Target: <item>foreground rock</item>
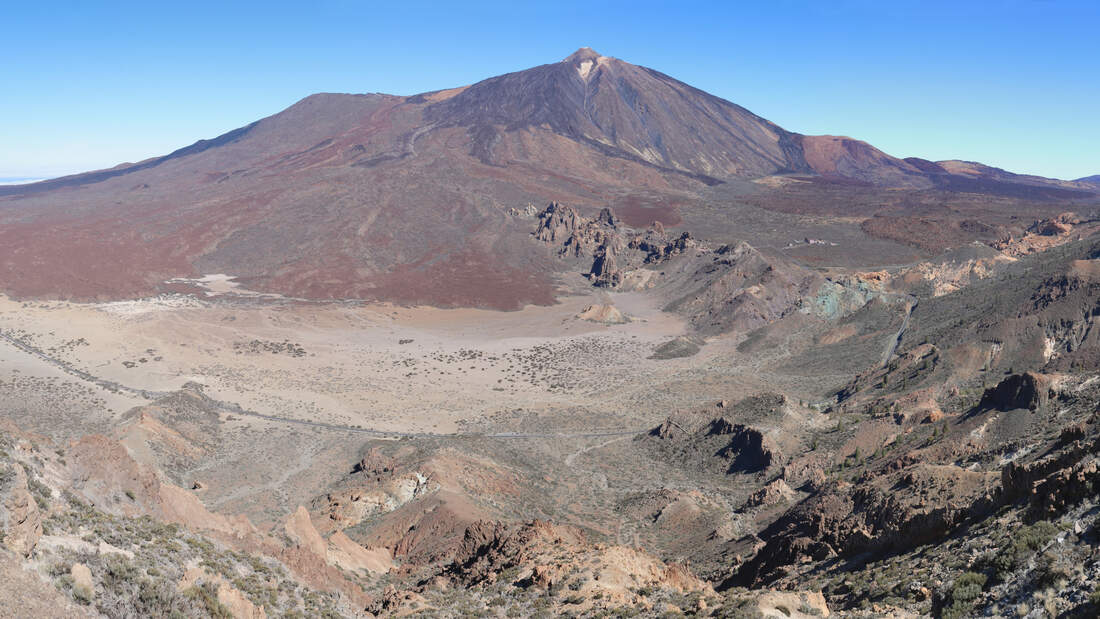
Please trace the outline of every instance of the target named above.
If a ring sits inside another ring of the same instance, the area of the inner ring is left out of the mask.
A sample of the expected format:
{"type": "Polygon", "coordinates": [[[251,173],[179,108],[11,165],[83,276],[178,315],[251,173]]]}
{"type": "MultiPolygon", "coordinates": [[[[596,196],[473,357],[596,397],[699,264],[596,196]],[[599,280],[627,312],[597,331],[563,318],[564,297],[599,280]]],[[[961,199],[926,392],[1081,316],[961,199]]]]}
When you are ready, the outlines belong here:
{"type": "Polygon", "coordinates": [[[42,534],[42,515],[35,499],[28,487],[28,477],[23,465],[12,462],[3,472],[5,488],[0,489],[4,492],[3,511],[0,515],[4,521],[4,532],[3,543],[6,548],[15,553],[25,557],[30,555],[42,534]]]}

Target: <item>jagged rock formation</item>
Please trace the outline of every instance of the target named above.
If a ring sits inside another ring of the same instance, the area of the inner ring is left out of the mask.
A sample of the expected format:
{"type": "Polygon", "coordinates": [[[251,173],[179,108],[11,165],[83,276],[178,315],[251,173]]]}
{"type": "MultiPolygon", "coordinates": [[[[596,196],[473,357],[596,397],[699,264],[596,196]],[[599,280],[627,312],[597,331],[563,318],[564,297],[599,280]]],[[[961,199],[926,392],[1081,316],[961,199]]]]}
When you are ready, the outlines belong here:
{"type": "Polygon", "coordinates": [[[563,256],[582,257],[591,255],[615,229],[611,218],[600,217],[593,221],[582,216],[572,207],[562,205],[552,201],[538,216],[538,225],[534,235],[536,239],[558,247],[558,255],[563,256]]]}
{"type": "Polygon", "coordinates": [[[685,465],[722,474],[746,474],[767,472],[782,465],[783,455],[775,444],[759,430],[745,425],[733,423],[723,416],[714,417],[702,423],[698,413],[671,416],[652,430],[644,441],[664,455],[685,465]]]}
{"type": "Polygon", "coordinates": [[[602,208],[593,220],[580,215],[575,208],[552,202],[538,216],[539,222],[534,233],[535,238],[554,247],[559,257],[592,260],[587,276],[596,287],[617,288],[623,284],[627,273],[644,265],[656,265],[684,252],[694,245],[690,233],[685,232],[676,238],[671,238],[659,223],[640,234],[623,224],[610,208],[602,208]]]}
{"type": "Polygon", "coordinates": [[[644,235],[635,236],[630,242],[628,247],[640,250],[646,253],[644,264],[651,264],[663,262],[673,257],[684,253],[695,244],[690,233],[686,231],[671,241],[662,226],[657,221],[654,226],[648,229],[644,235]]]}
{"type": "Polygon", "coordinates": [[[1073,212],[1066,212],[1052,217],[1038,219],[1021,232],[1014,233],[996,241],[992,246],[1007,255],[1017,257],[1041,252],[1061,245],[1074,240],[1079,240],[1095,234],[1100,227],[1100,218],[1095,213],[1089,216],[1083,216],[1073,212]]]}
{"type": "Polygon", "coordinates": [[[614,247],[604,243],[596,250],[591,269],[588,275],[594,286],[610,288],[616,288],[622,281],[622,272],[619,268],[616,260],[614,247]]]}
{"type": "Polygon", "coordinates": [[[1081,224],[1084,221],[1074,213],[1066,212],[1055,217],[1039,220],[1027,228],[1026,233],[1044,236],[1060,236],[1069,233],[1075,225],[1081,224]]]}
{"type": "Polygon", "coordinates": [[[729,586],[738,582],[758,584],[777,578],[776,571],[804,560],[820,560],[837,556],[847,557],[862,553],[907,549],[939,539],[970,517],[988,512],[996,505],[989,492],[996,482],[996,475],[966,471],[957,467],[919,465],[910,468],[904,473],[869,478],[859,485],[831,484],[792,509],[758,535],[766,543],[752,559],[742,566],[737,577],[728,581],[729,586]]]}
{"type": "Polygon", "coordinates": [[[863,281],[831,281],[782,257],[763,254],[744,242],[711,250],[698,242],[687,231],[671,236],[659,222],[640,232],[624,226],[609,208],[603,208],[595,219],[584,218],[575,209],[552,202],[541,214],[533,237],[554,247],[559,257],[593,260],[586,276],[596,287],[631,289],[636,281],[643,288],[657,287],[662,295],[673,300],[664,309],[686,315],[697,333],[714,334],[733,330],[748,331],[798,311],[833,319],[857,310],[883,291],[867,289],[863,281]],[[661,278],[656,271],[658,267],[662,268],[661,278]]]}
{"type": "Polygon", "coordinates": [[[502,573],[510,574],[506,583],[519,588],[533,587],[549,591],[568,588],[579,600],[572,603],[575,609],[581,611],[624,606],[645,606],[646,590],[657,588],[682,592],[709,591],[709,587],[682,566],[664,563],[636,549],[588,542],[581,532],[573,528],[540,521],[511,524],[481,521],[468,527],[451,563],[435,576],[463,586],[473,587],[496,583],[502,573]]]}

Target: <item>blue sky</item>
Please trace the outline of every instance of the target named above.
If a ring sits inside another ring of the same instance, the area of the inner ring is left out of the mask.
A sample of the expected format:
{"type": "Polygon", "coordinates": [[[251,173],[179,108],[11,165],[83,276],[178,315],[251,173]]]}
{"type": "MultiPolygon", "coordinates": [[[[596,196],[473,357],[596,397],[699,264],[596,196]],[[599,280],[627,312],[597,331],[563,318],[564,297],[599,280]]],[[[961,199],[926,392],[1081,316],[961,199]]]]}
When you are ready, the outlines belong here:
{"type": "Polygon", "coordinates": [[[559,60],[581,46],[656,69],[739,104],[791,130],[811,134],[843,134],[866,140],[893,155],[976,160],[1015,171],[1070,179],[1100,172],[1100,2],[1009,0],[990,2],[645,2],[560,1],[538,5],[507,2],[363,2],[321,1],[290,3],[101,3],[9,2],[0,11],[0,178],[52,176],[156,156],[269,115],[316,91],[408,94],[471,83],[490,76],[559,60]]]}

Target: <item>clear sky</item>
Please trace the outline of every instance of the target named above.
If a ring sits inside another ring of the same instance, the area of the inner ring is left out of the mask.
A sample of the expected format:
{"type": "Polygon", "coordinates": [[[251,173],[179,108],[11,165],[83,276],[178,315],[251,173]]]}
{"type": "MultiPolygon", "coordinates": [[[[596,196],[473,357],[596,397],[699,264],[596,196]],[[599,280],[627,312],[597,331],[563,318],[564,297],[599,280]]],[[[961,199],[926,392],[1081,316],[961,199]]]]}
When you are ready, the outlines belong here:
{"type": "Polygon", "coordinates": [[[824,1],[814,2],[600,2],[422,2],[411,0],[384,3],[323,0],[300,2],[44,2],[8,2],[0,7],[0,178],[50,176],[105,167],[162,154],[271,114],[316,91],[409,94],[475,82],[486,77],[559,60],[581,46],[655,69],[744,106],[790,130],[812,134],[841,134],[863,139],[893,155],[976,160],[1014,171],[1071,179],[1100,172],[1100,1],[1029,0],[925,2],[824,1]]]}

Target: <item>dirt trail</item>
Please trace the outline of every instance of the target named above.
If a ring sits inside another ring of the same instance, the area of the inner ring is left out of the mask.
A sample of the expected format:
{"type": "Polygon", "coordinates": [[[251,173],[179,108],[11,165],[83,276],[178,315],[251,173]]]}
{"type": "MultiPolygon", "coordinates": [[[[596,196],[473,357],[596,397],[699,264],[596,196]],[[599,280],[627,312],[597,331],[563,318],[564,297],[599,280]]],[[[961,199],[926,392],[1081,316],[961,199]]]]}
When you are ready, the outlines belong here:
{"type": "Polygon", "coordinates": [[[598,449],[619,441],[629,438],[629,436],[618,436],[618,437],[587,447],[579,449],[566,457],[564,461],[567,466],[573,467],[576,459],[578,457],[584,453],[598,449]]]}
{"type": "Polygon", "coordinates": [[[906,312],[901,326],[898,331],[888,342],[881,361],[881,366],[886,367],[892,358],[908,327],[913,310],[916,308],[918,301],[916,297],[909,297],[906,307],[906,312]]]}

